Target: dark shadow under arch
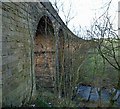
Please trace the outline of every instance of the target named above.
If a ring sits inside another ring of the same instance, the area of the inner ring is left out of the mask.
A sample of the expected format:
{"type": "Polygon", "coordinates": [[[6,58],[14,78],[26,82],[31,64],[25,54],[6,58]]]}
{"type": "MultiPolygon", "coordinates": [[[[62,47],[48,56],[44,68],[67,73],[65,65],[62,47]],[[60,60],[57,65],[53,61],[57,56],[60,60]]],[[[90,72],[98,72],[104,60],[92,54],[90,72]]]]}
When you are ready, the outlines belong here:
{"type": "Polygon", "coordinates": [[[48,16],[44,15],[45,16],[42,16],[39,22],[37,27],[36,36],[39,34],[45,35],[46,34],[53,35],[54,34],[54,30],[52,22],[48,16]]]}

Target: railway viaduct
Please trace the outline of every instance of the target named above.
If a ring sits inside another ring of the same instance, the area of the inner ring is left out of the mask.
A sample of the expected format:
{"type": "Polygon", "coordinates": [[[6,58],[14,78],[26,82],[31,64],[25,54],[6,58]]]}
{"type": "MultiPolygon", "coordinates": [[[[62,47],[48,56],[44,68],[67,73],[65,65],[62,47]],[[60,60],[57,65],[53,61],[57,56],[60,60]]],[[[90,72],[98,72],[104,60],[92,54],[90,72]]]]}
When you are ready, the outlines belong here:
{"type": "Polygon", "coordinates": [[[79,58],[80,53],[85,53],[79,50],[82,48],[81,42],[82,44],[83,40],[76,36],[68,29],[52,6],[50,2],[1,2],[0,9],[1,13],[1,30],[2,38],[0,38],[0,46],[1,44],[0,52],[1,56],[0,57],[0,77],[1,75],[0,82],[0,91],[1,105],[6,106],[21,106],[23,102],[27,102],[30,99],[36,97],[36,90],[44,88],[54,93],[59,97],[64,96],[70,96],[71,98],[73,92],[75,87],[77,83],[75,78],[78,77],[77,70],[81,61],[79,58]],[[72,90],[72,92],[69,91],[72,90]]]}

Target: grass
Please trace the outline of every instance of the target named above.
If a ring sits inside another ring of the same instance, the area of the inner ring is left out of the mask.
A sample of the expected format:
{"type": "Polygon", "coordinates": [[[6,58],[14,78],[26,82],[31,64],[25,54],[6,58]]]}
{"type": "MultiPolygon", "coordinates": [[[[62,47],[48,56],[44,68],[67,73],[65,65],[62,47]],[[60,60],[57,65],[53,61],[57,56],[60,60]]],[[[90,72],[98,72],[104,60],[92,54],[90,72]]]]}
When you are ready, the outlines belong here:
{"type": "Polygon", "coordinates": [[[51,107],[47,102],[40,98],[37,98],[35,102],[35,106],[38,107],[49,107],[47,108],[51,107]]]}
{"type": "Polygon", "coordinates": [[[38,91],[37,99],[34,101],[35,106],[38,107],[43,107],[48,108],[53,107],[51,108],[56,107],[65,107],[63,108],[68,107],[74,107],[75,108],[76,107],[76,103],[73,101],[67,98],[59,98],[54,94],[48,91],[44,90],[45,91],[38,91]]]}

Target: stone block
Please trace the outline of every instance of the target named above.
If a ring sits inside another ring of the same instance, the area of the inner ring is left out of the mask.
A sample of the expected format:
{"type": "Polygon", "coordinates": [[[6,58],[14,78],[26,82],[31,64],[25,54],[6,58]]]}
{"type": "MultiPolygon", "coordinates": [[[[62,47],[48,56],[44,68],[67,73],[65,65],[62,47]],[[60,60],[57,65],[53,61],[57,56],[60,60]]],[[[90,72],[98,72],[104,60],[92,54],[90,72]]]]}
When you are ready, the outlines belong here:
{"type": "Polygon", "coordinates": [[[18,60],[18,56],[13,55],[11,56],[3,56],[2,59],[2,65],[8,64],[18,60]]]}
{"type": "Polygon", "coordinates": [[[91,87],[87,86],[80,86],[78,89],[77,94],[82,98],[85,100],[88,100],[90,95],[91,89],[91,87]]]}
{"type": "Polygon", "coordinates": [[[99,96],[97,88],[95,88],[93,87],[91,91],[90,97],[90,101],[98,101],[99,100],[99,96]]]}

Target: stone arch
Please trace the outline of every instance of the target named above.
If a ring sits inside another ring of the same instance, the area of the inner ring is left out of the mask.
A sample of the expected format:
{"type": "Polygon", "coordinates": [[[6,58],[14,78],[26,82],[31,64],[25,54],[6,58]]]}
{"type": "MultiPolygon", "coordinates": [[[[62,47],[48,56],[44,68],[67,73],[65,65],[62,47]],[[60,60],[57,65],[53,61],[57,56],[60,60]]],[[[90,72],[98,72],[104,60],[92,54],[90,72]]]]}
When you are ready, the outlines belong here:
{"type": "Polygon", "coordinates": [[[45,13],[40,19],[38,23],[37,29],[36,32],[36,36],[39,34],[43,34],[41,35],[45,34],[48,34],[53,36],[54,32],[53,23],[50,17],[48,17],[45,13]]]}
{"type": "Polygon", "coordinates": [[[62,70],[63,68],[64,59],[63,61],[64,58],[64,42],[65,44],[64,39],[64,33],[62,29],[60,28],[58,32],[58,37],[59,41],[58,42],[58,56],[59,68],[59,72],[62,73],[64,72],[62,70]]]}
{"type": "Polygon", "coordinates": [[[65,44],[64,33],[63,29],[60,28],[58,32],[58,63],[59,67],[58,65],[59,79],[59,86],[60,84],[59,89],[60,87],[59,92],[59,96],[62,97],[64,96],[64,85],[63,85],[65,80],[64,79],[65,75],[64,74],[64,46],[65,44]]]}
{"type": "MultiPolygon", "coordinates": [[[[35,32],[34,36],[38,35],[36,34],[38,31],[38,27],[39,29],[38,25],[40,25],[41,18],[42,19],[46,17],[50,22],[53,29],[53,31],[55,31],[55,27],[56,21],[55,23],[54,18],[45,11],[44,10],[41,14],[36,17],[36,19],[35,26],[36,24],[35,28],[35,32]]],[[[39,13],[38,12],[38,14],[39,14],[39,13]]]]}
{"type": "Polygon", "coordinates": [[[53,82],[55,67],[55,45],[54,30],[52,22],[48,16],[44,15],[45,16],[42,16],[38,24],[36,32],[36,35],[34,39],[34,45],[35,43],[34,50],[34,54],[35,68],[36,84],[36,88],[39,89],[43,88],[47,88],[51,89],[53,86],[53,82]]]}

